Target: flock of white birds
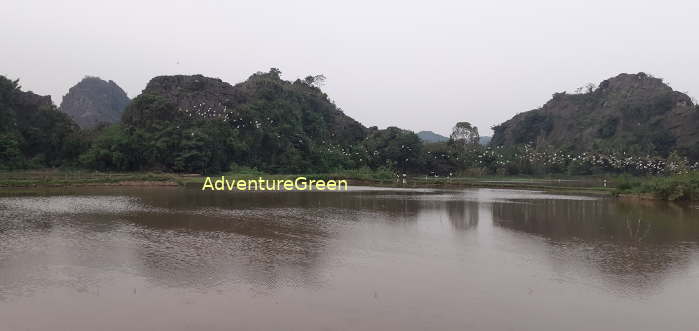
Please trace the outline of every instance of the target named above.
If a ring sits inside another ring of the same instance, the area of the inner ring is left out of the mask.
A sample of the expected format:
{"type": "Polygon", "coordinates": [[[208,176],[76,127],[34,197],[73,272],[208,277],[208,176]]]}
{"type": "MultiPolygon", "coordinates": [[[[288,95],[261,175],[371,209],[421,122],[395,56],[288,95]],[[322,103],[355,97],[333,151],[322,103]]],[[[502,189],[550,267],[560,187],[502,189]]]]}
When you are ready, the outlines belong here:
{"type": "MultiPolygon", "coordinates": [[[[220,119],[235,125],[237,129],[248,128],[262,129],[266,125],[272,125],[276,122],[268,116],[264,121],[254,120],[244,120],[241,116],[235,117],[236,113],[220,102],[212,106],[202,102],[187,108],[180,108],[179,111],[184,112],[188,118],[197,119],[220,119]]],[[[362,162],[364,153],[349,150],[342,146],[324,141],[321,142],[326,148],[326,152],[336,154],[346,158],[353,159],[362,162]]],[[[380,156],[380,152],[375,150],[367,155],[368,158],[375,158],[380,156]]],[[[400,148],[412,151],[411,147],[403,145],[400,148]]],[[[297,143],[304,144],[303,140],[299,138],[297,143]]],[[[276,137],[281,138],[282,134],[277,134],[276,137]]],[[[334,131],[329,134],[335,136],[334,131]]],[[[409,159],[405,159],[406,163],[409,159]]]]}

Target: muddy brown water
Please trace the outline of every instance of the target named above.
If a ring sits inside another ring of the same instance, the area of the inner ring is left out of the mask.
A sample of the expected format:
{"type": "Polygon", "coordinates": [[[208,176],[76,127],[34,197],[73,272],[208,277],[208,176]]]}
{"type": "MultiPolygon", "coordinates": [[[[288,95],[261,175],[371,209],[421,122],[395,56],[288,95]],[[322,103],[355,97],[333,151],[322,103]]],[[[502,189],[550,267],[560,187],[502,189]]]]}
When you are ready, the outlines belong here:
{"type": "Polygon", "coordinates": [[[637,202],[516,190],[474,189],[445,191],[356,188],[349,192],[202,192],[195,189],[161,188],[84,188],[77,193],[51,192],[36,196],[0,197],[0,330],[696,330],[699,319],[699,206],[655,202],[637,202]]]}

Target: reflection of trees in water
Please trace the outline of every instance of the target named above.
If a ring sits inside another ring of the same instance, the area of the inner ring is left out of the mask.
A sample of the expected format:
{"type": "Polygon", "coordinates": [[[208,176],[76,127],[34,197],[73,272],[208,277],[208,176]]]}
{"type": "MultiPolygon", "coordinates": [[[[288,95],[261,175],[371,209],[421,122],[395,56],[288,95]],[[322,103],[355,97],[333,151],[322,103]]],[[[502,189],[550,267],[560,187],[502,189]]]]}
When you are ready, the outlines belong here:
{"type": "Polygon", "coordinates": [[[378,191],[358,192],[219,192],[192,190],[165,190],[167,191],[140,192],[139,196],[145,204],[159,208],[164,208],[172,210],[185,209],[185,210],[215,208],[238,210],[263,209],[274,208],[315,209],[334,208],[347,211],[358,212],[380,213],[394,221],[414,219],[420,207],[412,198],[414,194],[378,191]]]}
{"type": "Polygon", "coordinates": [[[524,203],[494,203],[492,207],[494,223],[505,228],[537,235],[545,238],[552,249],[550,251],[557,263],[567,264],[585,261],[601,272],[604,279],[616,289],[623,291],[643,292],[654,289],[673,272],[688,268],[692,251],[696,250],[699,237],[699,213],[689,209],[666,204],[639,204],[620,201],[601,200],[593,201],[558,200],[544,200],[524,203]]]}
{"type": "Polygon", "coordinates": [[[408,223],[417,221],[417,217],[420,210],[426,207],[413,197],[416,196],[409,194],[401,194],[378,192],[359,192],[345,196],[345,201],[341,204],[334,203],[337,207],[345,208],[349,210],[359,211],[367,213],[378,214],[373,218],[378,221],[386,221],[395,223],[402,222],[408,223]]]}
{"type": "Polygon", "coordinates": [[[629,239],[639,244],[647,237],[651,228],[652,223],[647,221],[642,221],[639,217],[635,222],[628,220],[630,219],[625,219],[626,226],[628,235],[629,235],[629,239]]]}
{"type": "Polygon", "coordinates": [[[230,194],[216,193],[204,198],[188,191],[173,192],[163,195],[143,196],[143,202],[154,207],[176,211],[186,205],[187,210],[173,213],[146,213],[130,216],[129,221],[142,227],[142,231],[138,235],[143,246],[139,251],[143,270],[160,282],[189,284],[218,283],[225,279],[236,278],[265,287],[275,287],[281,283],[308,286],[322,282],[319,269],[323,262],[332,258],[327,255],[335,251],[332,245],[346,227],[358,222],[415,223],[422,211],[446,212],[452,225],[458,230],[473,229],[478,223],[478,202],[458,200],[424,200],[412,193],[392,192],[351,192],[347,193],[305,192],[266,193],[262,192],[230,194]],[[180,206],[172,209],[168,206],[180,206]]]}
{"type": "MultiPolygon", "coordinates": [[[[28,236],[54,236],[55,243],[72,242],[54,255],[49,247],[36,259],[24,259],[26,267],[50,264],[57,261],[69,266],[86,266],[99,270],[111,270],[137,274],[153,282],[167,286],[206,287],[243,281],[265,288],[272,288],[283,285],[315,286],[323,282],[321,270],[323,263],[332,260],[340,234],[353,234],[348,229],[358,222],[409,224],[416,223],[422,211],[446,212],[455,229],[472,229],[478,222],[477,203],[436,199],[424,200],[412,193],[387,191],[335,193],[323,192],[254,192],[233,194],[164,188],[160,189],[119,189],[93,193],[92,197],[113,196],[131,197],[112,211],[110,205],[70,214],[58,221],[55,213],[37,217],[21,214],[22,222],[12,223],[23,227],[28,236]],[[61,260],[64,256],[73,257],[69,260],[61,260]]],[[[0,231],[11,231],[16,229],[4,223],[0,231]]],[[[15,263],[10,269],[26,270],[15,263]]]]}
{"type": "Polygon", "coordinates": [[[478,211],[479,203],[474,201],[466,201],[450,200],[445,202],[448,217],[450,222],[455,229],[462,230],[466,230],[474,228],[478,225],[479,216],[478,211]]]}
{"type": "Polygon", "coordinates": [[[126,219],[140,228],[135,234],[141,247],[137,250],[142,270],[150,279],[170,285],[203,286],[242,279],[265,288],[272,288],[282,285],[314,286],[322,282],[320,265],[330,257],[326,255],[334,250],[330,246],[339,233],[345,227],[361,220],[374,219],[380,222],[412,222],[416,220],[420,205],[407,197],[376,199],[378,194],[311,192],[258,192],[230,194],[225,193],[205,194],[183,190],[150,195],[146,194],[141,198],[144,203],[155,208],[162,208],[168,212],[148,212],[131,215],[126,219]]]}

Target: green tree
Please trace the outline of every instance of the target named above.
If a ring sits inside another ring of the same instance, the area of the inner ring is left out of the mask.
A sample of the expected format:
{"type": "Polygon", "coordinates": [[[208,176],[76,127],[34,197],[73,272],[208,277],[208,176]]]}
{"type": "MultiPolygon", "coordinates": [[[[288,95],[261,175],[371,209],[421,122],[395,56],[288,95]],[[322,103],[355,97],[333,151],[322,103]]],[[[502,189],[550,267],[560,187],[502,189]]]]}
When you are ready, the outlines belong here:
{"type": "Polygon", "coordinates": [[[469,122],[458,122],[454,127],[450,136],[449,140],[450,144],[464,148],[475,146],[479,144],[480,137],[476,126],[472,126],[469,122]]]}

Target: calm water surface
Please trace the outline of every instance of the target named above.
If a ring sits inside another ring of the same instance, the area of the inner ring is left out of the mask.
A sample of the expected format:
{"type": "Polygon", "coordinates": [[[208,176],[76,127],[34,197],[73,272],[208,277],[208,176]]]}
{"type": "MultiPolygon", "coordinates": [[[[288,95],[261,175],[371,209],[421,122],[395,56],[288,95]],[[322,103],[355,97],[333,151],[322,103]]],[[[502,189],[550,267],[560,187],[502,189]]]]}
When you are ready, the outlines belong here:
{"type": "Polygon", "coordinates": [[[222,193],[174,188],[123,189],[111,188],[49,193],[36,197],[0,197],[0,330],[697,330],[699,294],[699,206],[632,202],[525,191],[476,189],[455,191],[355,189],[344,193],[295,192],[222,193]]]}

